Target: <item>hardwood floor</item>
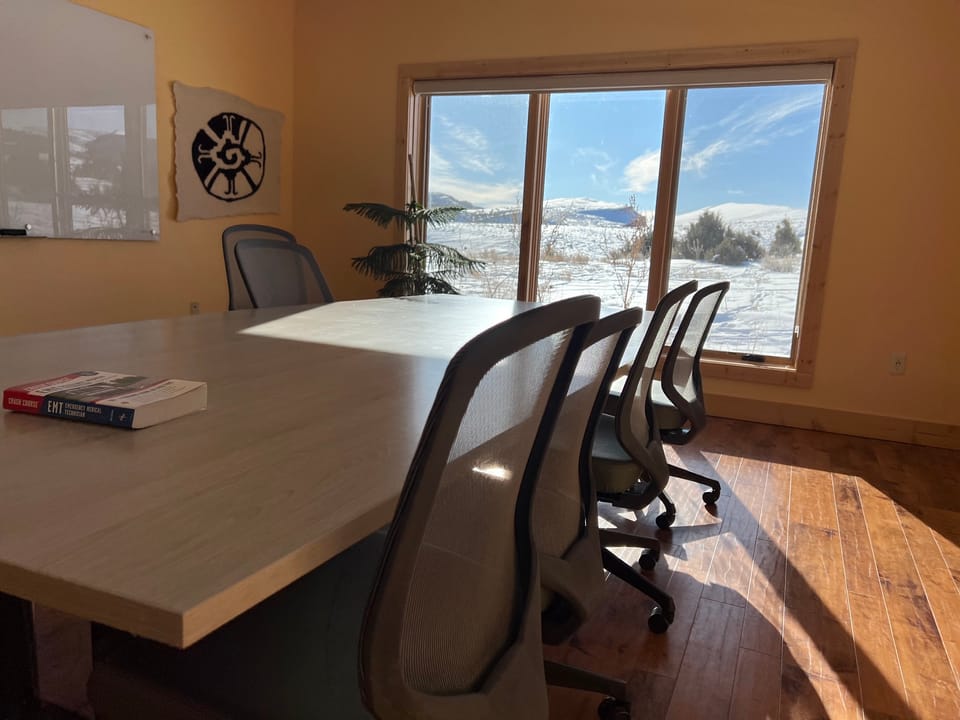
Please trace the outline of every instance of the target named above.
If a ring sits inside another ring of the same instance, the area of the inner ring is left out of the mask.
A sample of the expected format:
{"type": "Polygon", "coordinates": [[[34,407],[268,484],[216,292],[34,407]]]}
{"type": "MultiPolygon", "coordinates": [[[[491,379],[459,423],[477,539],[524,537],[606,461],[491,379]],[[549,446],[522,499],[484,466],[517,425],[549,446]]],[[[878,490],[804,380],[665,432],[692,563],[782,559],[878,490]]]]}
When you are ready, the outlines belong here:
{"type": "MultiPolygon", "coordinates": [[[[713,515],[702,505],[700,486],[674,479],[667,490],[679,508],[672,531],[658,531],[653,521],[660,508],[648,508],[642,515],[601,504],[601,525],[660,537],[665,554],[650,576],[675,597],[677,618],[665,635],[653,635],[645,622],[652,605],[646,597],[610,576],[598,612],[566,645],[547,649],[549,658],[630,680],[634,719],[898,718],[903,720],[960,719],[960,452],[711,418],[708,429],[689,446],[670,449],[671,462],[720,477],[726,487],[713,515]]],[[[551,720],[595,719],[598,695],[551,687],[551,720]]],[[[633,562],[639,550],[617,552],[633,562]]]]}

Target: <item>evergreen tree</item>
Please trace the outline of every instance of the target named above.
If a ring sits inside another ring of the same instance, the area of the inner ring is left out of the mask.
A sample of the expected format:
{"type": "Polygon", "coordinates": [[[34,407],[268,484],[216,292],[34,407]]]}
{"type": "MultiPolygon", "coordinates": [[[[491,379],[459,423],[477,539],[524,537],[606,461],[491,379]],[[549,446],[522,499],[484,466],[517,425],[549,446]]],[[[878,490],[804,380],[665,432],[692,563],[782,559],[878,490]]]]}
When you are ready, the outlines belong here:
{"type": "Polygon", "coordinates": [[[789,220],[785,217],[778,225],[775,231],[775,235],[770,247],[770,254],[779,257],[783,257],[798,254],[801,250],[801,243],[789,220]]]}
{"type": "Polygon", "coordinates": [[[710,211],[705,211],[688,227],[682,240],[677,243],[676,252],[679,257],[687,259],[700,260],[711,260],[716,254],[718,248],[725,239],[725,226],[720,215],[710,211]]]}
{"type": "Polygon", "coordinates": [[[481,269],[485,263],[466,257],[454,248],[437,243],[426,242],[426,226],[439,227],[454,219],[464,209],[460,207],[425,208],[419,203],[411,200],[402,210],[379,203],[348,203],[343,209],[366,218],[385,228],[394,223],[405,230],[405,242],[371,248],[367,255],[353,258],[352,265],[358,272],[386,282],[377,294],[382,297],[392,297],[428,294],[459,294],[450,281],[481,269]]]}

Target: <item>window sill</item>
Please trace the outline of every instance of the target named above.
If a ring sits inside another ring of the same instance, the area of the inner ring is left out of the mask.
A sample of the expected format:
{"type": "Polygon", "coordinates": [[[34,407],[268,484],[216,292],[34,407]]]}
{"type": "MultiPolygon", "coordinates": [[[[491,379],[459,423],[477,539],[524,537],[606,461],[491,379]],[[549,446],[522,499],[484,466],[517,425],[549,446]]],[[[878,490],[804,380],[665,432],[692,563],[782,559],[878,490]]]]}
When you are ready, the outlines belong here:
{"type": "Polygon", "coordinates": [[[719,357],[710,358],[703,356],[701,360],[701,372],[704,377],[717,378],[738,381],[786,386],[801,388],[808,388],[812,386],[813,380],[813,372],[801,372],[796,367],[785,362],[783,364],[767,363],[762,364],[738,361],[719,357]]]}

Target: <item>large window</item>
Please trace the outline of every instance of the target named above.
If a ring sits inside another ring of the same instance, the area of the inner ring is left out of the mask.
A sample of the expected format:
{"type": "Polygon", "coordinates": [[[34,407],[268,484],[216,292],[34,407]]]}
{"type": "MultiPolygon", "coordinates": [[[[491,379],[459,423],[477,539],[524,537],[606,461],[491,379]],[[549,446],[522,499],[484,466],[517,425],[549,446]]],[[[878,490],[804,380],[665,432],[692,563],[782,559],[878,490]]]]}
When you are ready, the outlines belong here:
{"type": "Polygon", "coordinates": [[[654,305],[669,289],[689,279],[732,282],[707,345],[714,375],[802,385],[810,382],[840,159],[854,46],[848,42],[771,48],[736,49],[589,59],[406,67],[401,70],[401,91],[408,93],[409,109],[400,116],[408,142],[398,166],[413,158],[415,182],[428,189],[427,205],[458,205],[465,208],[455,223],[431,232],[430,240],[450,244],[487,263],[485,270],[461,283],[461,292],[546,301],[583,293],[597,294],[609,306],[654,305]],[[731,65],[729,58],[751,57],[751,65],[731,65]]]}

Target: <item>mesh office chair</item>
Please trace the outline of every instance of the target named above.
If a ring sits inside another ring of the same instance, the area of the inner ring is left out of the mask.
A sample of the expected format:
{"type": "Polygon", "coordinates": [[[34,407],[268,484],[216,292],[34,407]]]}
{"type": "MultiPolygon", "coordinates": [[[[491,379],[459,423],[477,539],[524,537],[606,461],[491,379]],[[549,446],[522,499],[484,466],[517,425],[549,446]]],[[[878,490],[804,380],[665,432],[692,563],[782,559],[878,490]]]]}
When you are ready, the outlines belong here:
{"type": "MultiPolygon", "coordinates": [[[[700,360],[707,337],[722,300],[731,285],[725,280],[700,289],[692,297],[664,362],[660,381],[654,381],[651,391],[651,397],[662,440],[670,444],[685,444],[704,428],[707,420],[700,369],[700,360]]],[[[670,475],[695,482],[711,488],[701,496],[707,505],[715,504],[720,497],[721,485],[717,480],[674,465],[669,465],[670,475]]]]}
{"type": "MultiPolygon", "coordinates": [[[[533,531],[540,564],[542,601],[542,630],[544,642],[555,644],[563,643],[588,617],[600,595],[604,580],[595,491],[590,473],[590,461],[593,432],[610,384],[631,334],[642,317],[641,310],[631,309],[601,319],[591,329],[563,404],[543,463],[534,498],[533,531]]],[[[629,717],[625,683],[575,668],[549,667],[547,677],[550,684],[603,693],[610,696],[601,706],[601,717],[629,717]]]]}
{"type": "Polygon", "coordinates": [[[241,275],[234,250],[237,242],[244,239],[272,239],[295,245],[296,241],[292,234],[284,230],[269,226],[254,224],[241,224],[228,227],[222,232],[222,247],[228,290],[228,309],[232,310],[253,308],[254,306],[241,275]]]}
{"type": "Polygon", "coordinates": [[[367,703],[377,717],[473,720],[500,718],[547,718],[540,622],[539,574],[530,531],[531,498],[555,417],[566,391],[587,327],[572,336],[567,328],[596,318],[600,301],[577,298],[530,310],[485,334],[484,345],[470,344],[451,362],[400,501],[364,627],[361,646],[361,687],[367,703]]]}
{"type": "Polygon", "coordinates": [[[234,250],[241,275],[254,307],[259,308],[331,303],[335,301],[311,251],[306,247],[278,240],[251,238],[237,241],[234,250]]]}
{"type": "MultiPolygon", "coordinates": [[[[691,298],[663,364],[660,380],[653,380],[650,397],[662,440],[669,444],[686,444],[707,424],[700,368],[700,360],[707,337],[722,300],[729,289],[729,282],[723,281],[700,289],[691,298]]],[[[705,504],[712,505],[719,500],[721,489],[719,481],[672,464],[668,468],[671,476],[696,482],[711,488],[701,496],[705,504]]],[[[665,491],[659,496],[667,510],[657,518],[657,525],[665,529],[671,526],[675,518],[675,507],[665,491]]],[[[616,408],[624,385],[622,379],[612,383],[608,408],[616,408]]]]}
{"type": "MultiPolygon", "coordinates": [[[[697,281],[691,281],[665,295],[658,305],[625,381],[615,415],[602,414],[597,425],[592,452],[592,470],[599,500],[610,502],[615,506],[636,510],[644,508],[661,495],[669,479],[669,468],[664,454],[656,418],[653,413],[650,395],[654,372],[671,326],[683,301],[696,290],[697,281]]],[[[674,604],[671,597],[634,571],[606,548],[603,556],[606,569],[651,597],[658,605],[647,623],[654,632],[664,632],[673,620],[674,604]]],[[[675,515],[675,509],[668,505],[666,513],[675,515]]],[[[618,543],[611,539],[606,544],[615,547],[618,543]]]]}
{"type": "Polygon", "coordinates": [[[152,720],[337,718],[343,720],[369,717],[360,700],[381,720],[435,719],[482,720],[523,717],[546,720],[547,708],[539,618],[538,568],[530,537],[530,501],[539,465],[584,337],[599,310],[598,298],[580,297],[529,310],[485,332],[464,346],[447,368],[404,485],[389,533],[372,535],[184,652],[127,636],[111,657],[97,659],[90,683],[90,698],[98,718],[152,720]],[[358,590],[373,588],[365,614],[358,590]],[[358,636],[360,640],[360,684],[356,677],[358,636]],[[326,602],[328,595],[346,602],[326,602]]]}

